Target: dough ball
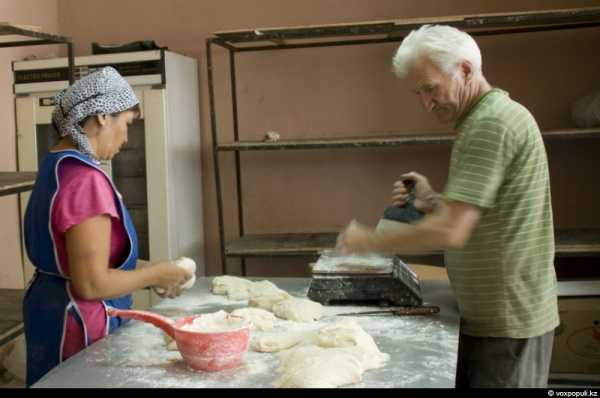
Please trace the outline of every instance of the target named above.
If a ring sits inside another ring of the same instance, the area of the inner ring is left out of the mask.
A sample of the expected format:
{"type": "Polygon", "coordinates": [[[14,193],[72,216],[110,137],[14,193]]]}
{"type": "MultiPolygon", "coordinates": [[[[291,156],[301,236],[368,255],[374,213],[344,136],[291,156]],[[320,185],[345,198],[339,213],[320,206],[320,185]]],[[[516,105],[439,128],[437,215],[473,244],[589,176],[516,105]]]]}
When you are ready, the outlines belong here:
{"type": "MultiPolygon", "coordinates": [[[[192,278],[187,281],[180,286],[182,289],[186,290],[190,288],[195,284],[196,278],[195,271],[196,273],[196,265],[195,261],[189,258],[185,257],[181,257],[176,260],[173,263],[177,266],[187,271],[192,273],[192,278]]],[[[153,288],[157,294],[162,295],[166,293],[165,289],[158,287],[153,288]]]]}
{"type": "Polygon", "coordinates": [[[178,351],[178,348],[175,340],[170,336],[167,333],[163,332],[163,336],[167,350],[172,351],[178,351]]]}
{"type": "Polygon", "coordinates": [[[253,307],[256,307],[264,309],[268,311],[272,311],[273,306],[278,303],[291,297],[287,292],[280,290],[279,292],[261,295],[254,296],[249,299],[248,304],[253,307]]]}
{"type": "Polygon", "coordinates": [[[247,300],[249,296],[249,290],[253,283],[252,281],[242,278],[225,275],[213,278],[212,283],[211,290],[213,294],[222,295],[227,295],[230,300],[247,300]]]}
{"type": "Polygon", "coordinates": [[[321,304],[305,298],[291,297],[287,299],[279,301],[273,304],[272,309],[273,313],[277,316],[284,319],[300,322],[311,322],[320,319],[323,315],[323,307],[321,304]]]}
{"type": "MultiPolygon", "coordinates": [[[[363,374],[366,370],[383,366],[389,358],[388,354],[381,353],[370,335],[353,319],[347,319],[320,328],[316,334],[303,336],[300,344],[296,343],[290,350],[280,352],[281,365],[280,370],[282,374],[276,383],[280,387],[303,388],[331,388],[360,382],[363,374]]],[[[293,341],[292,336],[288,336],[286,342],[293,341]]]]}
{"type": "Polygon", "coordinates": [[[316,343],[317,337],[317,333],[316,329],[311,331],[287,332],[266,334],[252,338],[251,347],[253,351],[262,352],[278,352],[300,344],[303,345],[316,343]]]}
{"type": "Polygon", "coordinates": [[[249,289],[249,298],[260,296],[280,294],[281,293],[286,293],[285,291],[279,288],[273,283],[267,280],[261,280],[263,281],[252,282],[249,289]]]}
{"type": "Polygon", "coordinates": [[[365,369],[380,368],[389,359],[389,355],[380,352],[372,337],[365,331],[361,327],[355,319],[347,319],[324,327],[320,329],[317,337],[318,345],[324,348],[347,348],[354,349],[357,356],[359,356],[365,369]]]}
{"type": "Polygon", "coordinates": [[[181,257],[173,263],[179,267],[193,274],[191,279],[190,279],[181,286],[181,288],[186,290],[191,288],[195,284],[196,278],[196,265],[195,261],[187,257],[181,257]]]}
{"type": "Polygon", "coordinates": [[[333,388],[344,385],[357,383],[361,381],[363,369],[360,359],[350,350],[343,348],[324,348],[314,345],[298,347],[280,354],[282,375],[276,382],[276,386],[288,388],[333,388]]]}
{"type": "Polygon", "coordinates": [[[276,317],[270,312],[260,308],[240,308],[242,309],[237,309],[232,312],[231,315],[238,316],[251,322],[253,327],[261,331],[269,330],[273,328],[276,317]]]}

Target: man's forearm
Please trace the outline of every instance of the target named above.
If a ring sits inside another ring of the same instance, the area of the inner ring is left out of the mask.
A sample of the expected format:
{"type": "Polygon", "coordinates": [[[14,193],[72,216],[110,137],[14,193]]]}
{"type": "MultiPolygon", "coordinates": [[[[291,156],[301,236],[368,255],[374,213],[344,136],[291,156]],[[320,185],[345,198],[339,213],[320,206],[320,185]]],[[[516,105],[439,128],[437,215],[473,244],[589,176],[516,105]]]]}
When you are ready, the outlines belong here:
{"type": "Polygon", "coordinates": [[[375,231],[372,237],[370,244],[374,251],[389,254],[415,254],[427,251],[444,250],[454,247],[453,238],[453,228],[450,223],[448,217],[448,213],[443,201],[439,199],[437,194],[430,196],[431,208],[422,220],[414,224],[410,224],[398,223],[393,226],[387,227],[383,230],[375,231]]]}
{"type": "Polygon", "coordinates": [[[370,245],[373,251],[391,255],[402,254],[418,254],[424,252],[438,250],[444,250],[449,248],[447,235],[448,231],[443,228],[437,227],[433,227],[426,222],[413,225],[407,224],[401,224],[397,227],[393,227],[388,228],[384,231],[378,231],[374,232],[370,245]]]}

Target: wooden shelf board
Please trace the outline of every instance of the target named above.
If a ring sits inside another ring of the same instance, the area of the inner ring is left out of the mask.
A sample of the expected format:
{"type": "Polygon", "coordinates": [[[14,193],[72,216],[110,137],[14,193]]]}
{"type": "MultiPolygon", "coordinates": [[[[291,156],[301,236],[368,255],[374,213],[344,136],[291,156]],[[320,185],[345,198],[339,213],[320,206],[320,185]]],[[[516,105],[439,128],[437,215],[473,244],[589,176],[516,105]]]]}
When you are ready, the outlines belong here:
{"type": "Polygon", "coordinates": [[[344,38],[351,39],[361,36],[379,37],[383,34],[392,37],[401,38],[414,29],[424,24],[442,24],[451,25],[474,34],[489,34],[512,33],[524,31],[547,30],[581,26],[598,26],[600,22],[600,7],[513,12],[509,13],[478,14],[447,16],[431,18],[415,18],[335,24],[258,28],[215,32],[214,41],[219,44],[223,42],[231,47],[234,43],[252,43],[269,42],[285,40],[300,40],[304,41],[336,37],[340,41],[344,38]]]}
{"type": "MultiPolygon", "coordinates": [[[[221,151],[275,150],[306,149],[358,148],[377,147],[389,147],[416,144],[445,144],[453,142],[455,135],[451,134],[400,135],[394,135],[371,137],[350,137],[313,139],[281,140],[276,142],[258,141],[241,141],[219,144],[217,148],[221,151]]],[[[541,133],[546,141],[566,139],[591,139],[600,138],[600,128],[592,128],[588,129],[570,129],[548,130],[541,133]]]]}
{"type": "Polygon", "coordinates": [[[31,190],[34,184],[37,173],[35,172],[0,172],[0,196],[2,196],[21,192],[31,190]]]}
{"type": "Polygon", "coordinates": [[[600,255],[600,229],[586,228],[580,228],[576,229],[560,229],[555,231],[556,241],[556,252],[557,256],[596,256],[600,255]]]}
{"type": "Polygon", "coordinates": [[[41,44],[52,44],[50,43],[62,44],[70,42],[70,38],[63,36],[41,32],[39,27],[27,25],[18,25],[7,22],[0,22],[0,47],[41,44]]]}
{"type": "MultiPolygon", "coordinates": [[[[265,234],[247,235],[241,238],[231,241],[226,244],[225,252],[227,256],[235,257],[248,256],[282,256],[305,255],[309,256],[316,255],[321,251],[334,248],[338,233],[328,232],[329,233],[265,234]]],[[[556,232],[556,256],[600,256],[600,229],[565,229],[556,232]]],[[[441,251],[422,253],[423,256],[441,255],[441,251]]]]}
{"type": "Polygon", "coordinates": [[[330,249],[335,246],[337,235],[334,231],[329,233],[269,234],[251,235],[247,235],[237,240],[232,241],[227,244],[225,251],[228,256],[293,255],[313,255],[323,250],[330,249]]]}

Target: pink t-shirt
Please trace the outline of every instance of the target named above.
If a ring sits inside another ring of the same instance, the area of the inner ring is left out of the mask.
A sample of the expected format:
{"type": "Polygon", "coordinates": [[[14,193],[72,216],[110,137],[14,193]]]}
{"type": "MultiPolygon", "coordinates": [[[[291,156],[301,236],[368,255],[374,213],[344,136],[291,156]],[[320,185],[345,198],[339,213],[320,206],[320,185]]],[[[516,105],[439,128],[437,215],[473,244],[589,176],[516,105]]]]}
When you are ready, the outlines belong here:
{"type": "MultiPolygon", "coordinates": [[[[65,233],[72,227],[86,220],[99,215],[107,215],[111,217],[111,242],[109,263],[110,267],[118,267],[127,256],[129,252],[129,240],[119,214],[111,185],[102,172],[87,165],[75,158],[67,158],[61,161],[58,170],[59,187],[53,203],[51,218],[51,227],[60,266],[65,275],[70,276],[68,258],[66,248],[65,233]]],[[[91,344],[106,335],[106,317],[104,307],[100,301],[82,299],[71,289],[74,298],[80,313],[87,326],[88,338],[91,344]]],[[[63,359],[67,359],[85,347],[84,335],[81,323],[70,313],[67,320],[66,333],[63,349],[63,359]]]]}

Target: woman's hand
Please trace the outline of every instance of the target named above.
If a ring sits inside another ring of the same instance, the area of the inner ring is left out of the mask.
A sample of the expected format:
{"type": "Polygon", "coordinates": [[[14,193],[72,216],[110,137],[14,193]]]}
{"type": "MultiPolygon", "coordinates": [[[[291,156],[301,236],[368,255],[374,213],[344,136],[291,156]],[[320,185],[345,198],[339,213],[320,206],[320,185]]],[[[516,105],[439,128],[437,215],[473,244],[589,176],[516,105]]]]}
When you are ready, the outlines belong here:
{"type": "Polygon", "coordinates": [[[173,298],[178,296],[185,290],[180,286],[192,278],[193,274],[171,262],[163,262],[155,265],[153,267],[156,272],[157,277],[154,290],[159,296],[164,297],[173,298]]]}
{"type": "Polygon", "coordinates": [[[164,297],[176,297],[182,293],[181,285],[192,278],[192,273],[170,262],[161,262],[150,264],[134,270],[120,270],[109,266],[111,224],[110,216],[105,215],[90,218],[81,223],[74,226],[66,232],[66,244],[71,276],[71,283],[77,296],[87,300],[102,300],[121,296],[148,287],[156,287],[164,289],[164,297]]]}

